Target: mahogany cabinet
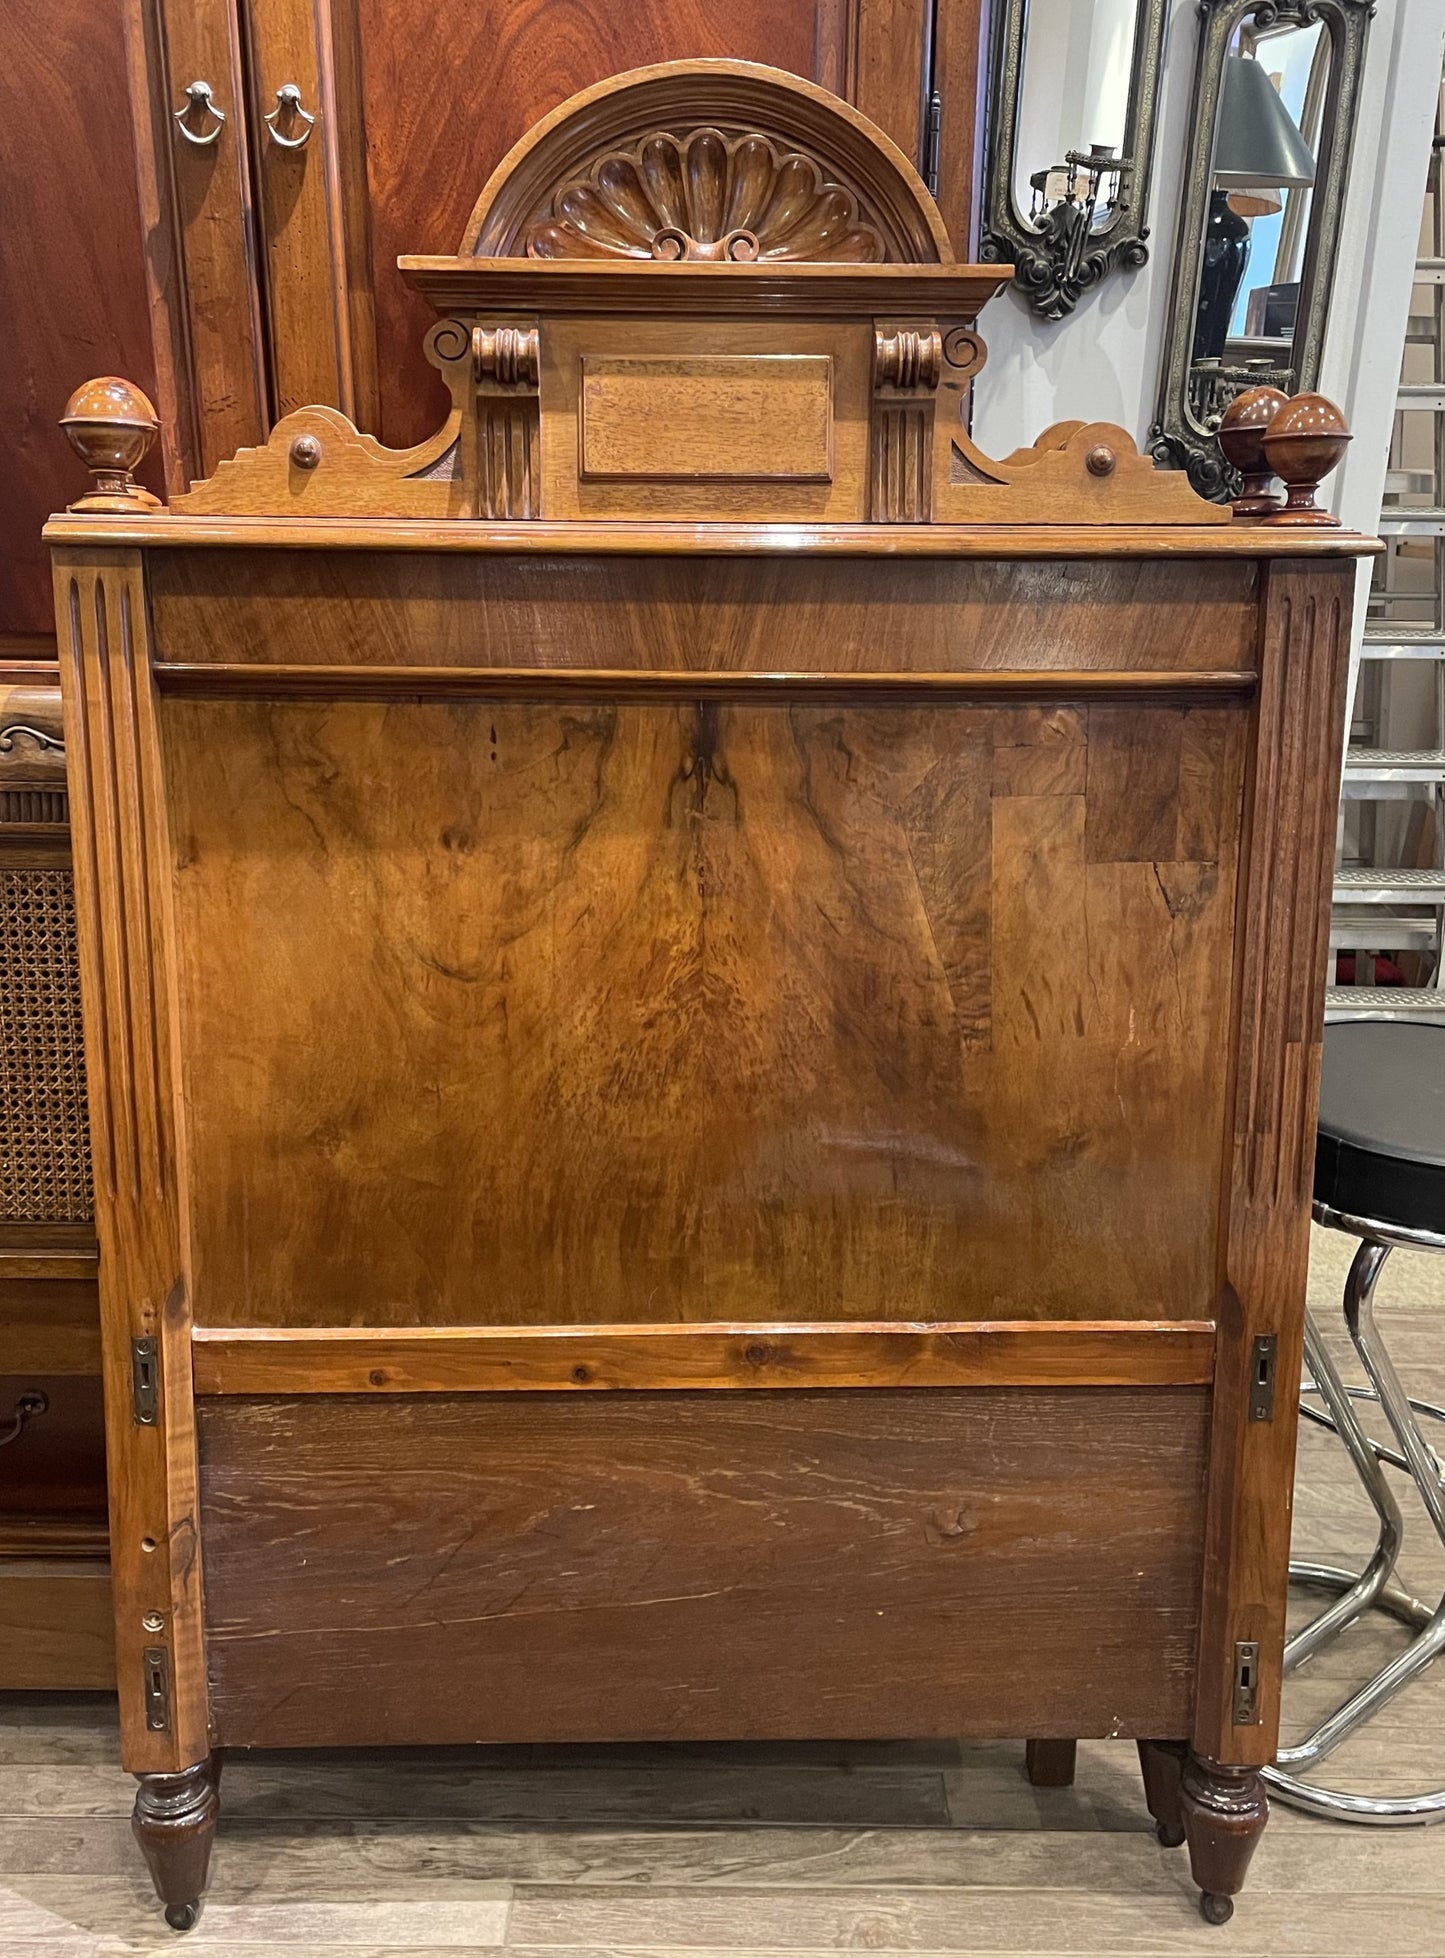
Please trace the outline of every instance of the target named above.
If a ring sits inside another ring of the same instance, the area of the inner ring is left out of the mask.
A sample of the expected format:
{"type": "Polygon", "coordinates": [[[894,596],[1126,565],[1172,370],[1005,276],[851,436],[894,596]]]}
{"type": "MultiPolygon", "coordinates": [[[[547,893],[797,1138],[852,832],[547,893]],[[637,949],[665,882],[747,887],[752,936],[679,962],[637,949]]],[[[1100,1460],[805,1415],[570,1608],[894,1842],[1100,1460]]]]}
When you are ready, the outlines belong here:
{"type": "Polygon", "coordinates": [[[961,411],[984,352],[974,319],[1008,270],[963,264],[910,161],[847,104],[775,69],[706,61],[630,71],[543,118],[491,174],[452,254],[403,257],[402,276],[440,314],[424,345],[451,405],[432,438],[391,450],[325,404],[300,409],[162,511],[136,495],[118,462],[151,432],[143,403],[113,386],[71,433],[97,485],[49,528],[70,752],[98,1225],[124,1761],[140,1778],[135,1828],[173,1925],[196,1921],[226,1748],[697,1737],[1029,1736],[1040,1774],[1081,1734],[1136,1738],[1162,1839],[1187,1842],[1208,1917],[1227,1916],[1267,1811],[1257,1772],[1276,1749],[1334,798],[1355,565],[1374,546],[1327,525],[1234,521],[1104,423],[1062,422],[1003,460],[972,444],[961,411]]]}

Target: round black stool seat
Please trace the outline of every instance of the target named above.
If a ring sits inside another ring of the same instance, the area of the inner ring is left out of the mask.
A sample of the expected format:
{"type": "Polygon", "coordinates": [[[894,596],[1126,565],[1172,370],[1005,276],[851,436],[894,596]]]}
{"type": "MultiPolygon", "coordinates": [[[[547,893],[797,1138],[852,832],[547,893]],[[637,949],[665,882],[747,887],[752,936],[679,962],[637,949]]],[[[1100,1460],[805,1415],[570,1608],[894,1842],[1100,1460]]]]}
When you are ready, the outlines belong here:
{"type": "Polygon", "coordinates": [[[1344,1021],[1325,1027],[1322,1083],[1314,1178],[1314,1199],[1339,1212],[1414,1229],[1445,1233],[1445,1023],[1344,1021]]]}

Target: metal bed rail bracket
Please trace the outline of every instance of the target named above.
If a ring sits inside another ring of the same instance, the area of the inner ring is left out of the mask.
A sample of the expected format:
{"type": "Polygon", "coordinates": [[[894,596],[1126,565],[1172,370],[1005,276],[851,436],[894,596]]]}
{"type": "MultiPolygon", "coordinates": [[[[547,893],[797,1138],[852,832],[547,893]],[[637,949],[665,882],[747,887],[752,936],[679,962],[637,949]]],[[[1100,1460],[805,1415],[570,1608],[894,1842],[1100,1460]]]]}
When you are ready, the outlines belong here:
{"type": "Polygon", "coordinates": [[[1251,1422],[1268,1422],[1273,1420],[1275,1409],[1275,1383],[1278,1336],[1271,1334],[1255,1337],[1252,1351],[1249,1402],[1249,1418],[1251,1422]]]}

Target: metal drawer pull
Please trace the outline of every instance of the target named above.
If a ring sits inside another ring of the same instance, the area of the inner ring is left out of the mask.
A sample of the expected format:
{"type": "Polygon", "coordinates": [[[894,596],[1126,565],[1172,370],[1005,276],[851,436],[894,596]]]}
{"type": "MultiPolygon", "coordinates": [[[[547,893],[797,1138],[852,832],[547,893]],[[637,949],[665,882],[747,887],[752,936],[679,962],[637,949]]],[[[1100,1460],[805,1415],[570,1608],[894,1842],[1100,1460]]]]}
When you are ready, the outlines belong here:
{"type": "Polygon", "coordinates": [[[277,106],[265,119],[272,138],[279,146],[289,149],[303,148],[309,139],[317,117],[302,107],[299,87],[294,83],[288,83],[277,89],[277,106]],[[296,117],[302,126],[299,134],[290,137],[280,134],[278,123],[285,114],[296,117]]]}
{"type": "Polygon", "coordinates": [[[45,1393],[37,1389],[24,1391],[17,1399],[12,1417],[7,1427],[0,1431],[0,1448],[18,1439],[30,1420],[43,1415],[48,1411],[49,1403],[45,1393]]]}
{"type": "Polygon", "coordinates": [[[173,112],[173,118],[186,140],[196,146],[206,147],[215,143],[227,118],[225,113],[216,106],[209,83],[196,79],[185,90],[187,101],[184,107],[173,112]],[[192,125],[192,117],[198,125],[208,114],[214,117],[214,127],[204,134],[192,125]]]}

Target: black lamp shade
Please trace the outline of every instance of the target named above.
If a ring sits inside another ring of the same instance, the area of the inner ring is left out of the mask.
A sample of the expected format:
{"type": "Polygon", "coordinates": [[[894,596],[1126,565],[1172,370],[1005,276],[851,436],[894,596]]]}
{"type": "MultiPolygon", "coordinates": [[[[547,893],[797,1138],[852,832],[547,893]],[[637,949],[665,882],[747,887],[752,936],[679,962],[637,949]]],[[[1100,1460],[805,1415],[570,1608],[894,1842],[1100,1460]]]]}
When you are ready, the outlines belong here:
{"type": "Polygon", "coordinates": [[[1314,184],[1316,161],[1262,65],[1255,59],[1232,55],[1226,58],[1215,152],[1214,185],[1224,188],[1300,188],[1314,184]]]}

